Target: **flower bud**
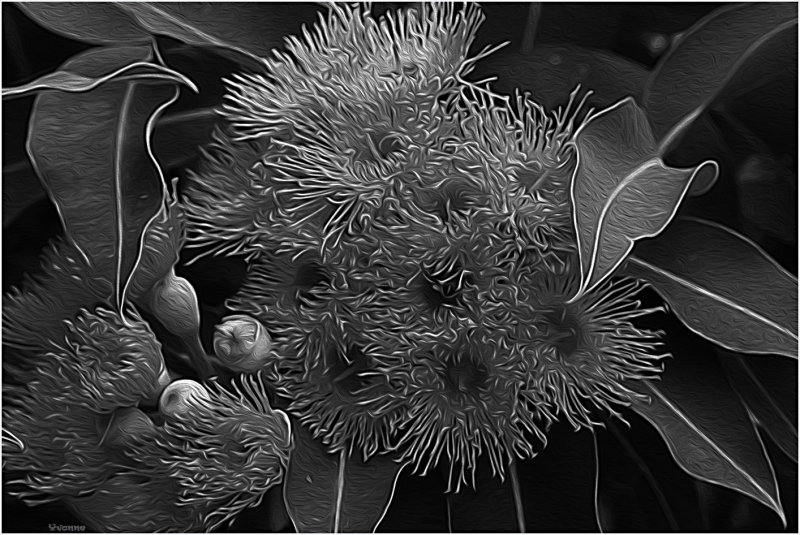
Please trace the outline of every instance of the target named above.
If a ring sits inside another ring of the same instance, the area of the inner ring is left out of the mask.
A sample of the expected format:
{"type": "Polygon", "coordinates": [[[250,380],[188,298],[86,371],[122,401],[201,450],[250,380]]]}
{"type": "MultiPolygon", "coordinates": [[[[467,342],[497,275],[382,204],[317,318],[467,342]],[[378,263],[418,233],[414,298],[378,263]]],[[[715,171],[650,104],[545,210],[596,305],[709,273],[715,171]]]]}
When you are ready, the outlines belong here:
{"type": "Polygon", "coordinates": [[[192,380],[185,379],[173,382],[165,388],[160,398],[159,407],[161,413],[165,415],[174,417],[184,415],[198,405],[198,402],[207,401],[210,399],[208,392],[204,386],[192,380]]]}
{"type": "Polygon", "coordinates": [[[272,346],[270,337],[261,323],[254,318],[244,315],[233,315],[225,318],[223,323],[217,326],[214,338],[214,349],[217,356],[226,366],[234,370],[244,372],[251,372],[256,371],[262,367],[268,358],[272,346]]]}
{"type": "Polygon", "coordinates": [[[155,434],[156,430],[155,425],[145,413],[134,407],[124,407],[116,410],[112,415],[105,434],[104,443],[109,446],[119,448],[129,444],[134,441],[138,441],[145,440],[155,434]]]}
{"type": "Polygon", "coordinates": [[[157,318],[171,333],[183,337],[195,336],[199,329],[200,321],[199,310],[195,291],[191,284],[184,278],[175,275],[174,270],[170,270],[165,277],[152,288],[149,307],[157,318]]]}

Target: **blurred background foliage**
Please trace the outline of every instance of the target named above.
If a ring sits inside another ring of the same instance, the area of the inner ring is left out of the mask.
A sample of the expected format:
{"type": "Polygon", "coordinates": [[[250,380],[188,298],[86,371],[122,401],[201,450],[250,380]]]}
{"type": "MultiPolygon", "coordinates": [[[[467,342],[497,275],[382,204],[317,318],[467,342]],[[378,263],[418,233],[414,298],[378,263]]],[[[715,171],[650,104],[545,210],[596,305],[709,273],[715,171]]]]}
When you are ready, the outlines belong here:
{"type": "MultiPolygon", "coordinates": [[[[552,428],[549,446],[534,460],[521,463],[518,472],[528,500],[525,515],[542,532],[598,531],[595,510],[594,440],[599,452],[600,476],[605,492],[599,497],[597,513],[605,531],[778,531],[797,532],[797,465],[765,436],[766,447],[772,457],[788,521],[785,531],[773,511],[741,494],[691,478],[675,465],[665,444],[651,426],[631,413],[626,415],[632,427],[613,421],[594,435],[587,432],[575,433],[565,425],[552,428]]],[[[508,40],[509,45],[479,64],[473,79],[497,78],[492,87],[498,92],[527,91],[550,109],[566,102],[570,91],[579,83],[596,93],[589,102],[598,107],[641,91],[649,73],[685,29],[724,3],[483,3],[486,18],[473,50],[508,40]]],[[[735,80],[665,158],[668,164],[687,167],[711,156],[720,163],[720,178],[707,194],[686,199],[680,213],[719,221],[750,237],[793,274],[797,272],[797,30],[763,47],[751,70],[735,80]]],[[[38,272],[38,255],[46,243],[60,232],[58,217],[25,155],[27,124],[33,101],[32,96],[3,103],[3,292],[20,283],[24,274],[38,272]]],[[[238,69],[236,64],[210,50],[191,47],[167,38],[159,38],[161,50],[174,69],[187,74],[202,89],[198,95],[186,91],[154,135],[167,177],[180,176],[197,162],[196,147],[207,139],[215,120],[211,109],[222,101],[221,77],[238,69]],[[180,121],[191,114],[195,121],[180,121]]],[[[508,498],[470,500],[468,494],[451,503],[442,493],[446,483],[439,473],[422,478],[405,474],[399,480],[394,501],[378,530],[388,532],[489,531],[515,528],[491,523],[508,498]]],[[[3,87],[20,85],[58,68],[66,59],[90,46],[51,32],[36,24],[16,5],[3,2],[3,87]]],[[[244,263],[236,259],[210,258],[177,270],[194,284],[203,308],[204,342],[209,348],[212,328],[224,314],[223,301],[235,292],[245,273],[244,263]]],[[[31,509],[4,493],[4,531],[46,531],[48,524],[80,524],[67,509],[56,504],[31,509]]],[[[268,45],[280,48],[283,37],[316,20],[317,4],[264,3],[263,36],[268,45]]],[[[287,519],[280,514],[280,489],[271,490],[261,506],[243,513],[231,527],[231,531],[291,530],[287,519]]],[[[786,389],[781,395],[797,420],[796,363],[761,355],[763,379],[786,389]]],[[[720,365],[714,347],[676,322],[658,327],[667,330],[672,353],[689,352],[712,366],[720,365]]],[[[376,4],[376,12],[405,4],[376,4]]]]}

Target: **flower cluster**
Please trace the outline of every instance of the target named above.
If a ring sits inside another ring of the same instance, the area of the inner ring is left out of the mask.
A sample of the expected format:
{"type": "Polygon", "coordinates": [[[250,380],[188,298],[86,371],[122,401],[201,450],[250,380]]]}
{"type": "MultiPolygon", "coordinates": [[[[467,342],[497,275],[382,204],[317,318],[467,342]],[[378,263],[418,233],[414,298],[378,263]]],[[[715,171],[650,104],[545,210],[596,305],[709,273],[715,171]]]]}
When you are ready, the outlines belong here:
{"type": "Polygon", "coordinates": [[[564,108],[550,114],[525,94],[511,100],[465,79],[478,57],[467,56],[482,16],[475,5],[428,4],[375,18],[367,8],[337,5],[313,28],[287,41],[287,52],[276,52],[264,74],[236,75],[229,82],[223,113],[226,120],[188,189],[189,245],[214,253],[246,255],[250,275],[227,307],[260,320],[272,340],[262,368],[278,393],[290,401],[289,411],[331,450],[360,451],[364,457],[391,452],[423,473],[440,464],[447,468],[454,489],[470,482],[479,457],[485,455],[499,476],[514,458],[533,455],[551,422],[562,417],[577,427],[594,425],[636,396],[626,382],[656,376],[660,370],[657,334],[636,328],[630,320],[654,310],[642,309],[635,296],[640,286],[624,281],[611,282],[573,303],[579,271],[568,188],[578,159],[572,136],[591,116],[577,90],[564,108]]]}
{"type": "MultiPolygon", "coordinates": [[[[102,531],[208,531],[234,518],[241,510],[258,504],[268,489],[281,482],[291,447],[290,427],[284,414],[269,407],[266,389],[260,376],[240,376],[224,388],[214,382],[189,388],[196,396],[187,395],[187,381],[172,381],[155,334],[133,305],[126,303],[123,310],[113,310],[102,296],[110,286],[108,279],[93,280],[91,274],[103,271],[105,259],[84,258],[71,243],[59,242],[47,253],[43,274],[12,294],[13,304],[3,315],[19,311],[21,316],[3,326],[11,351],[4,362],[3,411],[3,468],[10,477],[10,492],[33,504],[62,499],[93,528],[102,531]],[[53,315],[40,320],[35,315],[50,304],[53,315]],[[151,410],[161,396],[160,410],[151,410]]],[[[147,250],[130,286],[133,296],[144,295],[175,260],[177,249],[169,244],[180,240],[180,218],[174,210],[160,219],[143,241],[147,250]]]]}

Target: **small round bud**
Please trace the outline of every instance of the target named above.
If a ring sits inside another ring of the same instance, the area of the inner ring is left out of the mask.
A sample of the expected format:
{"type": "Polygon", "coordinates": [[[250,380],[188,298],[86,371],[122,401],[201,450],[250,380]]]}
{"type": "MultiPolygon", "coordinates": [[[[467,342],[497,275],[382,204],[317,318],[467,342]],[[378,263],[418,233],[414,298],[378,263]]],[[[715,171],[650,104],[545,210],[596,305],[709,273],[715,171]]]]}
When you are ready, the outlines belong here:
{"type": "Polygon", "coordinates": [[[217,356],[223,364],[234,370],[244,372],[251,372],[256,371],[262,367],[266,361],[272,346],[270,337],[261,323],[254,318],[244,315],[233,315],[225,318],[223,323],[217,326],[214,338],[214,349],[217,356]]]}
{"type": "Polygon", "coordinates": [[[192,380],[185,379],[176,381],[168,385],[162,393],[159,404],[159,408],[161,413],[167,416],[179,416],[191,411],[193,407],[197,406],[199,401],[208,401],[210,398],[208,392],[204,386],[192,380]]]}
{"type": "Polygon", "coordinates": [[[150,437],[156,432],[155,425],[145,413],[134,407],[118,408],[112,415],[105,434],[104,443],[109,446],[117,448],[123,447],[135,441],[145,440],[150,437]]]}

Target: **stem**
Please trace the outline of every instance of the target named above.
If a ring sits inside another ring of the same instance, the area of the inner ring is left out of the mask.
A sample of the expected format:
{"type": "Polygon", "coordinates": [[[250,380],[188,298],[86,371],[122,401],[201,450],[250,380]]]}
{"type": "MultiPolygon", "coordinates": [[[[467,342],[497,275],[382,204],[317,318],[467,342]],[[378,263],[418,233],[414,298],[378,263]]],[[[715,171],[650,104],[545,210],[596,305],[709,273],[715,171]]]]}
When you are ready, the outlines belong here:
{"type": "Polygon", "coordinates": [[[535,2],[530,4],[528,12],[528,18],[523,35],[521,50],[523,54],[527,55],[533,53],[535,37],[537,31],[538,23],[541,17],[542,8],[541,3],[535,2]]]}
{"type": "Polygon", "coordinates": [[[517,525],[519,533],[526,533],[526,526],[518,476],[516,462],[512,460],[509,464],[509,473],[514,497],[517,525]]]}
{"type": "Polygon", "coordinates": [[[336,505],[334,515],[334,520],[333,533],[340,533],[340,516],[343,497],[344,485],[344,470],[346,458],[345,448],[340,451],[337,484],[337,488],[336,505]]]}

